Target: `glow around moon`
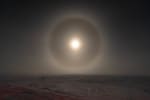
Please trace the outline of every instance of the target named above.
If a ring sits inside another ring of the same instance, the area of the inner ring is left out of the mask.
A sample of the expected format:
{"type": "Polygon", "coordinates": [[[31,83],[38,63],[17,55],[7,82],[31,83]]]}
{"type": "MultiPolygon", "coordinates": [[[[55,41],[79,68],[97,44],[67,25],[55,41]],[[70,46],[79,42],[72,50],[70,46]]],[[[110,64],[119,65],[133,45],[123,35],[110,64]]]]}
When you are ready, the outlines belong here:
{"type": "Polygon", "coordinates": [[[68,71],[68,73],[81,71],[82,70],[90,68],[97,63],[98,63],[101,52],[101,36],[97,28],[89,21],[81,18],[75,17],[69,17],[71,18],[67,18],[57,23],[57,24],[53,29],[49,36],[50,36],[49,42],[49,46],[50,62],[56,69],[61,70],[68,71]]]}

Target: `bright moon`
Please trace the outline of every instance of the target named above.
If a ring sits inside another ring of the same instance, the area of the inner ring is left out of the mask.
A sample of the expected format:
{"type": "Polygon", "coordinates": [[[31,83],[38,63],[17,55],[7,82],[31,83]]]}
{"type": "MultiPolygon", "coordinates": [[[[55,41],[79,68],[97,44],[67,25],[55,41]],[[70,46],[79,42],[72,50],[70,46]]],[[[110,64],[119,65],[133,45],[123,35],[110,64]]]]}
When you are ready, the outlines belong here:
{"type": "Polygon", "coordinates": [[[81,44],[79,39],[77,38],[73,38],[70,42],[70,46],[72,50],[78,50],[80,48],[81,44]]]}
{"type": "Polygon", "coordinates": [[[64,19],[60,19],[60,22],[58,22],[54,25],[56,25],[53,30],[49,32],[50,35],[48,39],[49,41],[47,42],[49,47],[48,51],[49,53],[50,61],[50,65],[52,65],[54,71],[58,71],[58,73],[61,73],[61,71],[65,74],[77,74],[81,72],[86,73],[84,72],[89,71],[95,67],[98,67],[99,64],[102,56],[100,55],[103,54],[101,48],[103,49],[103,47],[101,47],[101,35],[98,29],[97,28],[96,23],[94,24],[95,23],[90,21],[93,21],[89,19],[83,16],[83,18],[77,17],[79,16],[75,17],[71,15],[72,16],[69,16],[64,19]]]}

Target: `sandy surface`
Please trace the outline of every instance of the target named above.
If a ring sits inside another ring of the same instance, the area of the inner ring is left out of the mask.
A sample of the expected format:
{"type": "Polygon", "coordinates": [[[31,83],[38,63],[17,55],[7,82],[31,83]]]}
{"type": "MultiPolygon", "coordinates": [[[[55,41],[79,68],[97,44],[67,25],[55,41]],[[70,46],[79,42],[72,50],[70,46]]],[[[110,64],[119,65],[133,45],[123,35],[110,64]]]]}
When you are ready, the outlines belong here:
{"type": "MultiPolygon", "coordinates": [[[[22,89],[22,90],[27,89],[28,91],[32,91],[31,95],[32,94],[34,98],[34,94],[35,95],[39,98],[43,98],[41,99],[5,99],[8,100],[150,100],[150,78],[134,77],[130,78],[120,77],[116,78],[112,77],[73,77],[69,76],[71,77],[51,77],[47,78],[45,77],[27,80],[19,80],[11,82],[7,82],[7,86],[8,86],[12,87],[8,89],[12,89],[13,87],[18,88],[18,87],[22,89]]],[[[4,91],[0,91],[2,95],[4,91]]],[[[22,93],[26,93],[24,92],[20,92],[20,94],[22,93]]],[[[29,95],[25,95],[23,96],[27,96],[29,95]]],[[[13,89],[16,90],[18,89],[13,89]]]]}

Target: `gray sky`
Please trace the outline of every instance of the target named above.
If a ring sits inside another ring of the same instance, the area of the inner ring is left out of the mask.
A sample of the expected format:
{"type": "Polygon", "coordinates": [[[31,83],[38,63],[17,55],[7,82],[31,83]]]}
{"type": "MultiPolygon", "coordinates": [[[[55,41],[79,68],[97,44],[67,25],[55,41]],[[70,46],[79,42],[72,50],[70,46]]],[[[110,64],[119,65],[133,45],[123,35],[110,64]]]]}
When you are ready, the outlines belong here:
{"type": "Polygon", "coordinates": [[[0,7],[1,14],[0,19],[1,23],[0,34],[0,75],[19,74],[36,75],[49,74],[47,75],[56,74],[70,74],[67,69],[64,71],[62,71],[58,68],[53,68],[54,66],[50,63],[48,55],[49,53],[47,48],[48,46],[46,38],[48,39],[47,35],[51,30],[57,20],[60,20],[61,16],[66,16],[69,14],[76,14],[85,16],[91,18],[95,24],[99,25],[97,29],[103,31],[103,38],[105,41],[104,45],[106,45],[105,54],[102,61],[99,61],[95,67],[91,69],[78,72],[75,72],[75,74],[112,74],[135,75],[149,75],[150,67],[150,48],[149,44],[150,42],[149,25],[150,20],[149,7],[146,2],[119,2],[101,2],[98,0],[93,1],[91,0],[83,0],[71,1],[67,0],[57,1],[42,2],[38,1],[34,2],[20,2],[8,0],[1,3],[1,9],[0,7]]]}

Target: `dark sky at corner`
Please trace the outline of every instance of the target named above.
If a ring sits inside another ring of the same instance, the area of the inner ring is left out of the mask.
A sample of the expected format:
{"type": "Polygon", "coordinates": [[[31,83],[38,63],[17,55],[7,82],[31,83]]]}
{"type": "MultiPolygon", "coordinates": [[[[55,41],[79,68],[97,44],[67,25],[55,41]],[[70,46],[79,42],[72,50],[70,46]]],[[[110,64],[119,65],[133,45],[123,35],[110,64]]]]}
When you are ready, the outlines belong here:
{"type": "MultiPolygon", "coordinates": [[[[98,0],[54,0],[50,0],[47,2],[36,0],[38,1],[24,1],[24,2],[12,0],[6,0],[0,2],[0,74],[19,73],[31,73],[37,68],[36,73],[40,72],[44,63],[44,62],[41,58],[43,55],[43,50],[41,45],[43,44],[43,37],[42,33],[45,30],[44,23],[46,23],[46,18],[48,18],[49,22],[53,19],[50,19],[55,13],[55,12],[64,8],[71,9],[68,7],[77,8],[79,7],[84,8],[84,7],[89,9],[101,20],[99,15],[103,15],[107,20],[106,26],[108,27],[107,33],[108,31],[109,38],[112,43],[109,56],[110,59],[115,59],[114,62],[118,62],[118,65],[112,65],[112,69],[118,70],[120,72],[113,72],[116,73],[122,73],[122,71],[125,71],[125,74],[149,75],[150,69],[150,44],[149,46],[150,40],[150,14],[149,12],[150,8],[148,2],[140,1],[134,0],[136,1],[127,1],[123,2],[119,0],[114,2],[106,2],[98,0]]],[[[95,73],[101,73],[100,71],[95,73]]]]}

